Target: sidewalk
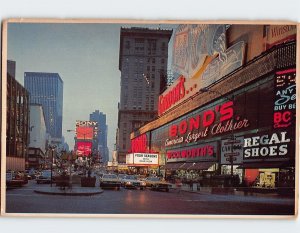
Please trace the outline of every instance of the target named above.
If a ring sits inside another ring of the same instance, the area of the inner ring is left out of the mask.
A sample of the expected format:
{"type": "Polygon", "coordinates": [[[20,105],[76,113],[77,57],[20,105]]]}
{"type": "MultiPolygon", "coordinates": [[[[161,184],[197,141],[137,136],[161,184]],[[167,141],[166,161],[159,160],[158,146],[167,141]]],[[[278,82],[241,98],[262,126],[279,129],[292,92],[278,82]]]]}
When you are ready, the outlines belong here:
{"type": "Polygon", "coordinates": [[[278,202],[280,199],[280,202],[294,202],[294,197],[284,196],[280,196],[279,194],[275,193],[260,193],[252,192],[238,191],[234,188],[228,188],[228,190],[225,189],[227,188],[219,188],[219,193],[218,191],[214,191],[211,187],[197,187],[191,187],[188,185],[184,184],[180,187],[178,187],[174,184],[173,183],[171,189],[176,190],[179,192],[186,192],[198,194],[203,195],[208,195],[212,197],[225,197],[229,200],[230,199],[236,199],[246,201],[253,201],[259,199],[262,201],[273,202],[271,201],[278,202]]]}
{"type": "Polygon", "coordinates": [[[56,195],[75,196],[86,196],[97,195],[103,193],[103,190],[97,186],[95,187],[89,187],[73,186],[71,189],[67,188],[64,190],[59,188],[54,185],[51,188],[50,184],[49,186],[36,188],[34,191],[35,193],[51,195],[56,195]]]}

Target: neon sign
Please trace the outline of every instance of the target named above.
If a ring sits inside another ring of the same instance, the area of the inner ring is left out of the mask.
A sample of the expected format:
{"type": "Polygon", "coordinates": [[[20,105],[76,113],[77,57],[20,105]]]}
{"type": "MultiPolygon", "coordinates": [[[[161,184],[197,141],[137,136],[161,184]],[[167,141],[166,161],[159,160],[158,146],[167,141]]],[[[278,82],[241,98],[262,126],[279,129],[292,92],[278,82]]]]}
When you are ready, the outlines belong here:
{"type": "Polygon", "coordinates": [[[167,151],[167,157],[166,157],[168,162],[187,161],[216,161],[217,159],[216,150],[217,152],[217,143],[215,142],[211,142],[213,143],[209,143],[190,147],[186,147],[174,150],[171,150],[167,151]]]}
{"type": "Polygon", "coordinates": [[[274,110],[273,119],[274,124],[273,127],[276,128],[285,128],[289,127],[292,123],[295,115],[296,107],[296,69],[288,69],[290,70],[280,71],[276,73],[274,88],[275,92],[274,110]]]}

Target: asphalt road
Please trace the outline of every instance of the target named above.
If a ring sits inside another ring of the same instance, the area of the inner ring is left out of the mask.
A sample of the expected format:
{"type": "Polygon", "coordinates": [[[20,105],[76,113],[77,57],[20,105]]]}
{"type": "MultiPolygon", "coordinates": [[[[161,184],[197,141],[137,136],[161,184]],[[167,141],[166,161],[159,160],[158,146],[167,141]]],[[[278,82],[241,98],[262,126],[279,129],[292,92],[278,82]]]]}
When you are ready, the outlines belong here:
{"type": "Polygon", "coordinates": [[[225,215],[293,215],[294,211],[294,202],[292,199],[282,198],[230,195],[219,195],[197,194],[174,190],[167,192],[147,190],[129,190],[121,188],[120,191],[109,189],[105,189],[102,194],[93,196],[54,196],[34,193],[33,191],[37,185],[33,180],[29,184],[21,188],[7,190],[6,201],[6,213],[51,213],[106,214],[172,214],[225,215]]]}

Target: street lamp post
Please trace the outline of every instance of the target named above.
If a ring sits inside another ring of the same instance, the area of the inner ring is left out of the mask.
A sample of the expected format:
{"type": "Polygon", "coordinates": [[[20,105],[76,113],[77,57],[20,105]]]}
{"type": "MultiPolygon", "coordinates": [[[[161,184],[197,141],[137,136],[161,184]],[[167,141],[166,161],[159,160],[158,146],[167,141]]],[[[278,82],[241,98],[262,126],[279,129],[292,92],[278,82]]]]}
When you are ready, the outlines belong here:
{"type": "MultiPolygon", "coordinates": [[[[231,130],[231,139],[230,137],[231,143],[231,148],[229,156],[229,160],[231,167],[231,183],[233,180],[233,163],[234,159],[233,152],[234,139],[234,135],[233,128],[231,130]]],[[[203,93],[208,92],[217,94],[221,96],[223,95],[222,93],[217,91],[211,90],[207,88],[202,88],[198,91],[203,93]]],[[[229,101],[233,101],[233,96],[232,98],[224,97],[225,98],[229,101]]]]}
{"type": "Polygon", "coordinates": [[[49,146],[49,147],[51,150],[51,162],[50,167],[51,171],[50,176],[50,186],[52,187],[53,172],[53,164],[54,152],[55,146],[49,146]]]}

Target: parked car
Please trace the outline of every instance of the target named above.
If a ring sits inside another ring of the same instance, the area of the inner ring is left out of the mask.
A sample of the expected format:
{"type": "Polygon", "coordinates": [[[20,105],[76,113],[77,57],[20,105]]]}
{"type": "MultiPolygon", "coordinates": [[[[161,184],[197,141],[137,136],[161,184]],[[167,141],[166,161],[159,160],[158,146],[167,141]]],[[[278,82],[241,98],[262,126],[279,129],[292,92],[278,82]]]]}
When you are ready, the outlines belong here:
{"type": "Polygon", "coordinates": [[[139,180],[137,176],[133,175],[128,175],[123,178],[124,188],[140,188],[142,191],[145,187],[146,189],[146,182],[144,181],[139,180]]]}
{"type": "MultiPolygon", "coordinates": [[[[47,183],[51,183],[51,171],[49,170],[43,170],[39,176],[37,176],[36,181],[37,184],[47,183]]],[[[54,182],[54,178],[55,176],[54,172],[52,172],[52,182],[54,182]]]]}
{"type": "Polygon", "coordinates": [[[103,174],[103,175],[100,179],[100,186],[101,188],[105,187],[112,188],[117,188],[117,190],[120,190],[121,183],[117,175],[113,174],[103,174]]]}
{"type": "Polygon", "coordinates": [[[24,173],[20,172],[19,172],[10,171],[6,172],[6,186],[9,187],[20,187],[28,183],[28,181],[27,177],[24,173]]]}
{"type": "Polygon", "coordinates": [[[144,180],[146,184],[146,186],[151,188],[153,190],[166,190],[164,191],[168,192],[171,186],[171,184],[162,179],[158,177],[149,177],[144,180]]]}

